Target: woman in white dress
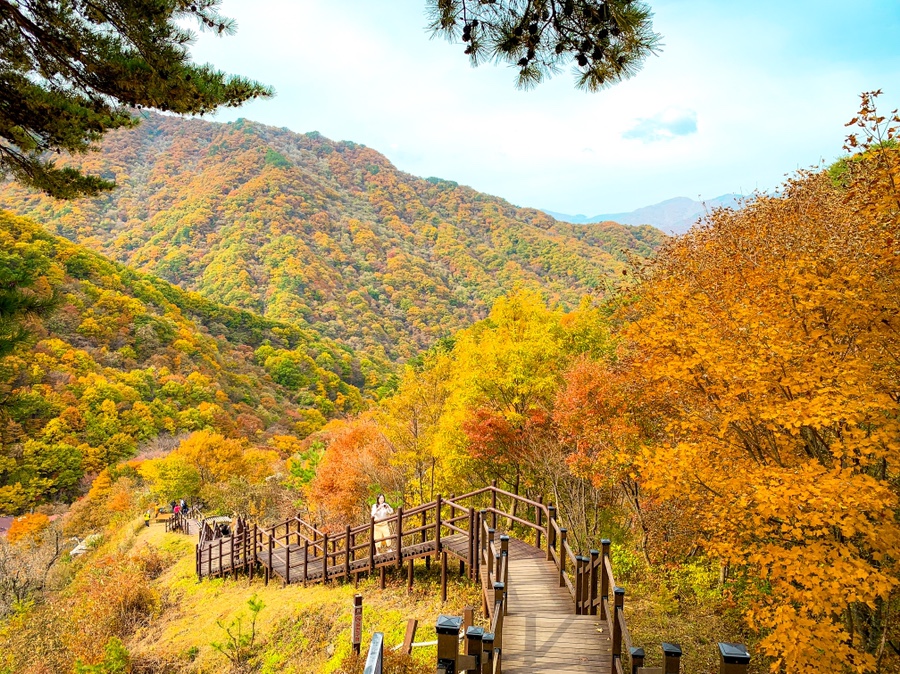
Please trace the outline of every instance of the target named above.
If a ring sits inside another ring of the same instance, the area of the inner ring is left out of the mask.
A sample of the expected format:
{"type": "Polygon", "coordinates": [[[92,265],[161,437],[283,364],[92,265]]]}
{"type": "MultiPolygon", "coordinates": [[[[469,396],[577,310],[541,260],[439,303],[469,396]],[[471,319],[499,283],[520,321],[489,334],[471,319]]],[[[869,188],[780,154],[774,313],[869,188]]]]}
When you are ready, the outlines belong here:
{"type": "Polygon", "coordinates": [[[393,508],[386,502],[384,494],[379,494],[371,509],[371,516],[375,520],[374,531],[376,545],[379,555],[385,552],[389,549],[391,540],[391,531],[389,522],[387,520],[394,512],[393,508]]]}

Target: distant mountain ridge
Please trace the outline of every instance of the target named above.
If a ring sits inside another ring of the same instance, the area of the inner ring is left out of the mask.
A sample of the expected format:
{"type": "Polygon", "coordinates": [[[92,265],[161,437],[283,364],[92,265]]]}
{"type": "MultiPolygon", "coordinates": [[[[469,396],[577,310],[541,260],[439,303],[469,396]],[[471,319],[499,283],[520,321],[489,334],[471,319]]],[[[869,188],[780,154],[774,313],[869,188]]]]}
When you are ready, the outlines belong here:
{"type": "Polygon", "coordinates": [[[99,152],[60,161],[116,181],[117,189],[98,198],[61,203],[12,183],[0,183],[0,206],[41,223],[51,232],[80,243],[141,272],[153,274],[218,303],[312,331],[362,354],[361,371],[373,371],[372,363],[408,359],[441,338],[484,317],[496,298],[518,287],[538,290],[552,303],[571,307],[606,284],[626,267],[628,255],[650,256],[667,237],[658,229],[606,223],[579,226],[558,222],[536,209],[519,208],[502,199],[438,178],[423,179],[399,171],[380,153],[357,143],[332,141],[314,132],[303,134],[243,120],[227,124],[151,114],[135,129],[109,133],[99,152]]]}
{"type": "Polygon", "coordinates": [[[670,234],[683,234],[707,211],[719,207],[739,207],[739,201],[742,197],[736,194],[726,194],[715,198],[701,201],[696,201],[686,197],[678,197],[670,199],[626,213],[603,214],[589,217],[582,215],[570,215],[546,210],[542,211],[558,220],[575,224],[590,224],[609,221],[627,225],[650,225],[670,234]]]}

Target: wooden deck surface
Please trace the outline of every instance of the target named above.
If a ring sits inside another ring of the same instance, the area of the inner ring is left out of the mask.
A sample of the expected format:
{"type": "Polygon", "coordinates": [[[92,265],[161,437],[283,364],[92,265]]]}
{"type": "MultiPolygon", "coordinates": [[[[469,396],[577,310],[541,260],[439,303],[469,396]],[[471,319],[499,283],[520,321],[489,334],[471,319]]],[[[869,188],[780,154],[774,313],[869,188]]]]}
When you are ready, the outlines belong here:
{"type": "MultiPolygon", "coordinates": [[[[558,572],[554,564],[546,560],[546,552],[512,537],[509,542],[509,563],[508,610],[503,623],[502,671],[506,674],[610,674],[612,661],[610,636],[598,616],[575,616],[573,600],[567,589],[559,587],[558,572]]],[[[223,552],[223,573],[231,573],[230,538],[208,542],[200,556],[200,576],[218,574],[219,545],[223,552]],[[207,546],[213,548],[212,569],[208,561],[207,546]]],[[[465,534],[441,538],[441,548],[464,561],[468,555],[468,538],[465,534]]],[[[283,580],[286,576],[286,550],[282,547],[274,551],[271,561],[267,560],[267,551],[257,555],[261,561],[283,580]]],[[[303,547],[290,545],[290,583],[297,583],[303,580],[303,547]]],[[[402,561],[435,554],[435,541],[430,541],[403,547],[402,561]]],[[[307,578],[312,581],[322,578],[323,565],[320,557],[308,559],[307,578]]],[[[397,564],[397,552],[393,550],[375,556],[375,568],[397,564]]],[[[330,563],[327,578],[338,578],[346,573],[346,562],[338,555],[337,564],[330,563]]],[[[351,560],[350,573],[368,571],[369,557],[360,555],[358,559],[351,560]]],[[[243,565],[243,550],[235,549],[235,567],[243,565]]],[[[486,573],[482,568],[482,583],[486,582],[486,573]]]]}
{"type": "Polygon", "coordinates": [[[611,642],[604,625],[602,632],[598,616],[575,616],[573,600],[566,589],[558,587],[558,573],[554,563],[546,561],[546,553],[516,539],[511,539],[509,546],[509,569],[508,610],[503,627],[503,674],[577,673],[608,674],[611,670],[611,642]]]}

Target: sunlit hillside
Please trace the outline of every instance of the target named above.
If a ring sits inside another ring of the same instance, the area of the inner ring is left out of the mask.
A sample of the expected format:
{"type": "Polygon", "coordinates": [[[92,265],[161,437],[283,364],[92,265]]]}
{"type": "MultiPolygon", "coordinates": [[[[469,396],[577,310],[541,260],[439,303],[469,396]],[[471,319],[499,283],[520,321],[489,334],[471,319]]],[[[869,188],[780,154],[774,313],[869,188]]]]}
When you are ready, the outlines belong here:
{"type": "Polygon", "coordinates": [[[379,357],[404,358],[484,316],[494,299],[518,285],[541,290],[551,302],[574,306],[584,294],[595,293],[624,268],[628,254],[649,256],[666,237],[649,226],[631,227],[610,223],[575,226],[557,222],[538,210],[517,208],[505,201],[438,178],[421,179],[399,171],[377,151],[351,142],[334,142],[315,133],[299,134],[246,121],[226,125],[150,114],[137,129],[112,133],[104,140],[101,152],[77,159],[86,170],[116,181],[120,187],[102,198],[63,203],[10,183],[0,186],[0,207],[34,218],[52,231],[144,272],[150,272],[222,304],[248,309],[265,317],[313,328],[326,336],[379,357]]]}
{"type": "Polygon", "coordinates": [[[153,277],[132,271],[78,245],[49,234],[30,221],[0,213],[0,261],[3,267],[4,301],[11,302],[10,284],[20,284],[22,292],[43,294],[57,306],[42,320],[32,316],[33,349],[26,344],[0,361],[0,397],[3,403],[0,433],[0,513],[15,513],[46,501],[66,501],[83,492],[86,478],[151,446],[157,440],[205,428],[255,444],[265,444],[274,434],[305,434],[321,426],[327,418],[359,410],[364,401],[361,386],[378,383],[378,370],[370,361],[360,361],[350,350],[311,333],[239,310],[221,306],[153,277]]]}

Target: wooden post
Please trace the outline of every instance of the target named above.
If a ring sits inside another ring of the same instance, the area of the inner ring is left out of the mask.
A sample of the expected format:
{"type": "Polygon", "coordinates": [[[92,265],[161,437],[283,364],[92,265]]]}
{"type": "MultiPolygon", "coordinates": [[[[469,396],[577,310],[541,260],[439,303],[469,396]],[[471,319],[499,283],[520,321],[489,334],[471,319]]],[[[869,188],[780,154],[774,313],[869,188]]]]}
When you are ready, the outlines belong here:
{"type": "Polygon", "coordinates": [[[565,546],[567,534],[567,528],[560,528],[559,545],[558,550],[559,566],[558,577],[559,587],[565,587],[564,572],[565,574],[566,560],[567,556],[565,550],[565,546]]]}
{"type": "Polygon", "coordinates": [[[501,566],[503,573],[501,581],[505,588],[504,592],[503,613],[505,616],[508,612],[508,582],[509,564],[508,551],[505,550],[501,552],[500,558],[501,566]]]}
{"type": "Polygon", "coordinates": [[[407,586],[407,591],[410,595],[412,592],[414,580],[414,559],[411,557],[408,561],[407,586]]]}
{"type": "Polygon", "coordinates": [[[407,623],[407,627],[404,638],[403,644],[400,652],[406,655],[410,655],[412,651],[412,645],[415,640],[415,636],[417,629],[417,619],[409,619],[407,623]]]}
{"type": "Polygon", "coordinates": [[[306,587],[308,580],[308,572],[309,550],[309,539],[304,540],[303,567],[303,586],[306,587]]]}
{"type": "Polygon", "coordinates": [[[503,602],[505,598],[505,587],[504,583],[498,581],[493,584],[493,604],[495,605],[499,602],[503,602]]]}
{"type": "Polygon", "coordinates": [[[665,674],[679,674],[680,670],[680,660],[683,653],[679,645],[664,642],[661,644],[664,655],[664,670],[665,674]]]}
{"type": "Polygon", "coordinates": [[[482,636],[482,644],[481,667],[480,674],[493,674],[494,640],[494,634],[490,632],[484,632],[482,636]]]}
{"type": "Polygon", "coordinates": [[[468,626],[465,633],[466,639],[465,650],[465,654],[474,657],[475,661],[474,672],[481,672],[482,639],[484,632],[483,627],[472,626],[468,626]]]}
{"type": "Polygon", "coordinates": [[[477,577],[474,575],[475,559],[475,544],[477,536],[477,533],[475,529],[476,523],[475,511],[473,507],[470,507],[468,512],[469,518],[469,538],[468,555],[469,577],[474,580],[477,577]]]}
{"type": "Polygon", "coordinates": [[[644,649],[639,647],[633,647],[629,649],[631,665],[631,674],[637,674],[639,670],[644,665],[645,655],[644,649]]]}
{"type": "Polygon", "coordinates": [[[464,631],[474,624],[474,609],[466,605],[463,609],[463,617],[462,628],[464,631]]]}
{"type": "Polygon", "coordinates": [[[491,485],[491,502],[492,514],[491,527],[495,529],[497,528],[497,515],[496,511],[497,505],[497,495],[496,491],[497,487],[497,480],[493,479],[491,485]]]}
{"type": "Polygon", "coordinates": [[[351,538],[350,527],[348,524],[345,529],[345,577],[348,582],[350,578],[351,568],[351,538]]]}
{"type": "Polygon", "coordinates": [[[326,583],[328,580],[328,568],[329,550],[328,552],[329,537],[327,533],[323,533],[323,543],[322,547],[323,551],[322,578],[322,584],[326,583]]]}
{"type": "Polygon", "coordinates": [[[483,528],[484,524],[487,520],[487,510],[481,510],[476,513],[475,524],[475,553],[473,569],[473,579],[478,580],[480,576],[482,561],[482,551],[484,544],[483,528]]]}
{"type": "Polygon", "coordinates": [[[441,551],[440,555],[441,557],[441,601],[446,603],[447,599],[447,555],[446,551],[441,551]]]}
{"type": "Polygon", "coordinates": [[[746,674],[748,670],[750,659],[750,655],[744,644],[721,642],[717,644],[720,657],[720,665],[719,674],[746,674]]]}
{"type": "Polygon", "coordinates": [[[198,580],[202,579],[201,566],[202,566],[201,559],[201,549],[198,543],[195,547],[195,567],[196,573],[198,580]]]}
{"type": "Polygon", "coordinates": [[[363,596],[357,593],[354,597],[354,609],[352,623],[352,630],[351,634],[352,640],[352,647],[353,651],[356,655],[360,655],[360,649],[362,630],[363,596]]]}
{"type": "Polygon", "coordinates": [[[375,554],[376,550],[375,537],[375,522],[374,517],[370,517],[369,533],[370,537],[369,548],[369,574],[373,573],[375,569],[375,554]]]}
{"type": "Polygon", "coordinates": [[[269,564],[264,565],[264,584],[267,586],[270,579],[271,569],[272,547],[273,542],[271,536],[267,536],[268,563],[269,564]]]}
{"type": "Polygon", "coordinates": [[[556,519],[556,507],[549,504],[548,509],[547,539],[547,560],[551,562],[552,558],[551,551],[556,547],[556,532],[553,525],[556,519]]]}
{"type": "Polygon", "coordinates": [[[288,544],[285,549],[285,584],[290,584],[290,554],[291,550],[289,540],[287,539],[288,544]]]}
{"type": "Polygon", "coordinates": [[[249,581],[252,582],[258,561],[257,551],[258,535],[257,526],[255,522],[253,525],[252,561],[250,561],[249,574],[249,581]]]}
{"type": "Polygon", "coordinates": [[[242,533],[243,561],[244,568],[247,569],[250,565],[249,533],[249,529],[246,524],[246,522],[243,523],[242,533]]]}
{"type": "Polygon", "coordinates": [[[397,513],[397,535],[396,539],[397,557],[397,567],[398,569],[402,568],[403,559],[402,556],[402,545],[403,513],[403,508],[398,506],[397,513]]]}
{"type": "Polygon", "coordinates": [[[436,498],[435,532],[435,539],[436,543],[435,548],[435,555],[439,555],[441,552],[441,521],[442,499],[441,495],[439,493],[436,498]]]}
{"type": "Polygon", "coordinates": [[[582,556],[577,555],[575,559],[574,578],[575,576],[574,591],[575,615],[581,615],[582,613],[581,595],[582,597],[583,560],[582,556]]]}
{"type": "MultiPolygon", "coordinates": [[[[536,546],[540,551],[542,544],[542,532],[540,528],[543,526],[543,510],[541,506],[535,507],[536,523],[539,528],[536,530],[536,546]]],[[[543,495],[537,495],[536,502],[542,506],[543,502],[543,495]]]]}
{"type": "Polygon", "coordinates": [[[582,597],[582,615],[590,615],[591,603],[591,558],[586,555],[582,556],[583,562],[582,597]]]}
{"type": "Polygon", "coordinates": [[[500,619],[498,620],[498,624],[501,628],[498,632],[495,633],[495,648],[503,649],[502,648],[502,617],[507,613],[505,585],[501,582],[495,582],[493,585],[493,602],[496,607],[497,601],[501,602],[500,619]]]}
{"type": "Polygon", "coordinates": [[[219,577],[223,577],[223,538],[220,537],[218,540],[218,573],[219,577]]]}
{"type": "Polygon", "coordinates": [[[612,654],[613,660],[612,667],[612,671],[616,672],[616,660],[621,660],[622,648],[622,635],[620,617],[620,612],[623,607],[625,590],[619,586],[614,589],[614,604],[612,618],[612,654]]]}
{"type": "Polygon", "coordinates": [[[607,613],[607,604],[601,600],[606,599],[608,603],[609,595],[609,578],[606,572],[606,561],[610,556],[610,550],[611,540],[603,538],[601,542],[601,558],[600,581],[600,595],[601,599],[600,614],[601,620],[608,620],[607,613]]]}
{"type": "Polygon", "coordinates": [[[230,561],[233,580],[237,580],[237,570],[235,564],[235,535],[233,531],[230,541],[230,561]]]}
{"type": "Polygon", "coordinates": [[[600,560],[600,551],[593,548],[590,552],[590,581],[588,613],[591,615],[597,615],[598,580],[598,576],[600,560]]]}
{"type": "Polygon", "coordinates": [[[381,590],[384,590],[386,586],[386,566],[381,566],[379,570],[380,572],[379,582],[381,590]]]}
{"type": "Polygon", "coordinates": [[[459,653],[459,634],[463,619],[453,616],[440,615],[435,626],[437,637],[437,671],[449,674],[455,674],[457,661],[459,653]]]}
{"type": "MultiPolygon", "coordinates": [[[[427,543],[427,536],[428,532],[427,528],[427,510],[423,510],[421,514],[421,525],[422,529],[421,536],[421,541],[423,544],[427,543]]],[[[431,556],[429,555],[425,557],[425,564],[426,570],[430,568],[431,556]]]]}
{"type": "Polygon", "coordinates": [[[494,562],[493,544],[495,540],[495,530],[491,527],[488,532],[488,538],[486,544],[486,552],[488,572],[490,574],[496,573],[494,562]]]}

